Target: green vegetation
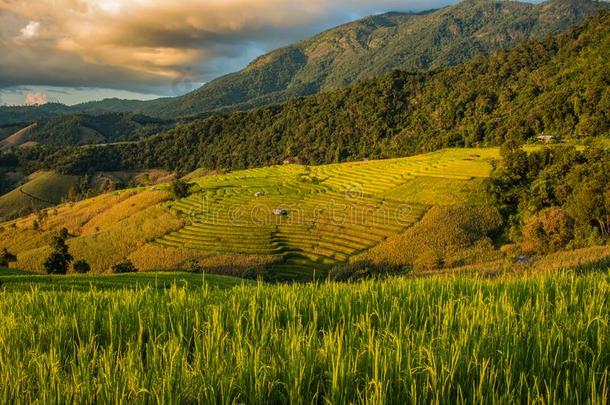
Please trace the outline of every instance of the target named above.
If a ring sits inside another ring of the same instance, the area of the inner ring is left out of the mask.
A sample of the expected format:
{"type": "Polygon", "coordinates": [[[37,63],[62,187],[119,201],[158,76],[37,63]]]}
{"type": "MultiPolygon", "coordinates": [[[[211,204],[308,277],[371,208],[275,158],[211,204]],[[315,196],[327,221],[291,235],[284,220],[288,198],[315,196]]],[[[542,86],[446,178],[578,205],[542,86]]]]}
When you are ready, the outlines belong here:
{"type": "Polygon", "coordinates": [[[514,143],[509,143],[502,148],[502,162],[494,169],[489,185],[489,190],[497,205],[503,212],[510,226],[506,236],[514,242],[519,243],[525,252],[544,254],[567,248],[576,248],[600,244],[610,239],[610,191],[608,187],[610,183],[610,150],[592,147],[584,150],[578,150],[574,148],[547,148],[527,154],[514,143]]]}
{"type": "Polygon", "coordinates": [[[138,270],[131,261],[126,259],[127,260],[125,260],[114,265],[113,265],[111,269],[114,274],[136,273],[138,270]]]}
{"type": "Polygon", "coordinates": [[[81,274],[85,274],[90,272],[91,271],[91,267],[87,261],[83,260],[77,260],[73,265],[73,271],[76,273],[81,274]]]}
{"type": "MultiPolygon", "coordinates": [[[[421,74],[399,72],[334,92],[291,101],[285,104],[247,112],[217,115],[178,126],[172,130],[133,144],[40,153],[35,147],[30,152],[35,162],[65,172],[81,173],[91,170],[130,169],[155,167],[189,172],[200,167],[211,169],[240,169],[278,164],[295,157],[305,164],[315,164],[406,156],[450,146],[475,146],[500,145],[507,139],[534,139],[535,135],[548,134],[579,139],[607,136],[610,126],[610,100],[607,96],[610,46],[610,13],[605,13],[592,19],[584,26],[545,40],[524,43],[509,51],[499,52],[488,58],[480,57],[457,67],[421,74]]],[[[21,157],[24,167],[30,159],[24,153],[21,157]]]]}
{"type": "MultiPolygon", "coordinates": [[[[565,273],[536,278],[487,280],[468,278],[439,277],[415,280],[399,279],[351,284],[319,284],[283,286],[244,286],[226,290],[195,289],[189,292],[179,287],[164,289],[138,288],[134,290],[45,292],[36,287],[13,293],[3,277],[1,285],[10,291],[0,291],[0,402],[40,402],[230,403],[456,403],[603,403],[610,395],[610,294],[610,276],[604,272],[579,277],[565,273]]],[[[97,276],[102,283],[126,276],[97,276]]],[[[202,276],[180,275],[190,280],[202,276]]],[[[73,280],[91,278],[76,275],[73,280]]],[[[59,283],[69,278],[55,277],[59,283]]]]}
{"type": "Polygon", "coordinates": [[[151,273],[141,273],[98,275],[73,274],[60,276],[32,274],[17,270],[0,268],[0,291],[13,292],[17,291],[26,292],[34,290],[41,291],[78,291],[136,289],[152,288],[157,289],[168,289],[174,286],[191,289],[198,289],[204,286],[223,289],[250,283],[251,282],[243,279],[219,275],[193,274],[179,272],[151,273]]]}
{"type": "Polygon", "coordinates": [[[76,145],[99,144],[126,141],[131,141],[146,137],[162,131],[172,124],[170,121],[164,121],[140,115],[116,113],[112,114],[92,115],[78,114],[68,115],[38,120],[36,126],[29,135],[30,140],[39,143],[54,145],[76,145]]]}
{"type": "Polygon", "coordinates": [[[187,197],[190,195],[192,184],[188,183],[188,182],[181,179],[176,179],[170,186],[170,192],[173,198],[176,200],[182,199],[187,197]]]}

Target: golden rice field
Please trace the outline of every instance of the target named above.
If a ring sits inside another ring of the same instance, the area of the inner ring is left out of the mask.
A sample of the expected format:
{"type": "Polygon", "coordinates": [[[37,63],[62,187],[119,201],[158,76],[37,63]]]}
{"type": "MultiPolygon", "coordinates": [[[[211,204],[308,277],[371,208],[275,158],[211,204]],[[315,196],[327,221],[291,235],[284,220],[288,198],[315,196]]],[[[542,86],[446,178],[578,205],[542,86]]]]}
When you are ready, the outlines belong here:
{"type": "Polygon", "coordinates": [[[476,204],[482,201],[481,180],[490,174],[491,160],[498,157],[498,149],[449,149],[409,158],[315,166],[288,165],[246,170],[194,179],[194,193],[183,200],[171,201],[164,185],[116,192],[79,202],[45,210],[43,215],[34,215],[1,225],[0,247],[6,247],[18,256],[17,268],[41,272],[50,235],[65,225],[72,235],[69,244],[74,257],[89,260],[95,272],[105,272],[116,262],[128,257],[143,271],[182,269],[188,261],[197,260],[211,273],[221,267],[233,275],[251,268],[265,267],[279,278],[304,279],[325,275],[329,269],[405,230],[418,221],[431,205],[476,204]]]}

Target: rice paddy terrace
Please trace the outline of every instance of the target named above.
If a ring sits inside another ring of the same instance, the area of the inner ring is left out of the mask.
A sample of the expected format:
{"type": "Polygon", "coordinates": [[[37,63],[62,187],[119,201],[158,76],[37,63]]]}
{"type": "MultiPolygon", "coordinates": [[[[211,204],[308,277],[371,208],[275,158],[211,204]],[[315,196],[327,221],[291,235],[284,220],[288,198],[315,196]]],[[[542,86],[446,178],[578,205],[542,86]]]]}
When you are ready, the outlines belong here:
{"type": "Polygon", "coordinates": [[[336,164],[312,167],[296,165],[279,166],[241,171],[219,176],[212,176],[195,180],[196,192],[187,198],[167,204],[167,208],[186,220],[186,226],[159,239],[153,243],[167,247],[192,249],[210,252],[273,256],[279,259],[271,270],[280,278],[310,278],[316,275],[322,276],[333,266],[347,261],[349,257],[372,247],[387,238],[403,231],[420,219],[430,206],[437,204],[459,202],[478,180],[489,175],[491,158],[497,158],[497,149],[461,149],[443,151],[409,158],[336,164]]]}

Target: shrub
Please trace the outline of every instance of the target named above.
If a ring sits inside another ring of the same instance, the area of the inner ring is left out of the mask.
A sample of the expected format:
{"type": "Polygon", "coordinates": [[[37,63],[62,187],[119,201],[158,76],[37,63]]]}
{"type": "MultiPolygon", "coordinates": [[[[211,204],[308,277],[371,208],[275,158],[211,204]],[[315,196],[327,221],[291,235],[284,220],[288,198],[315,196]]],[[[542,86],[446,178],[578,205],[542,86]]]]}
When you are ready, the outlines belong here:
{"type": "Polygon", "coordinates": [[[182,199],[188,197],[190,193],[192,185],[184,180],[176,179],[170,186],[170,192],[172,196],[175,200],[182,199]]]}
{"type": "Polygon", "coordinates": [[[17,261],[17,257],[6,249],[7,248],[3,248],[2,252],[0,254],[0,266],[4,267],[8,267],[10,263],[15,262],[17,261]]]}
{"type": "Polygon", "coordinates": [[[187,261],[185,268],[187,272],[193,273],[200,274],[204,272],[204,269],[199,260],[195,259],[194,259],[187,261]]]}
{"type": "Polygon", "coordinates": [[[130,260],[125,260],[112,266],[112,272],[116,274],[131,273],[138,272],[138,270],[130,260]]]}
{"type": "Polygon", "coordinates": [[[90,272],[91,268],[91,267],[87,261],[83,260],[78,260],[80,261],[76,261],[73,265],[73,271],[80,274],[84,274],[90,272]]]}

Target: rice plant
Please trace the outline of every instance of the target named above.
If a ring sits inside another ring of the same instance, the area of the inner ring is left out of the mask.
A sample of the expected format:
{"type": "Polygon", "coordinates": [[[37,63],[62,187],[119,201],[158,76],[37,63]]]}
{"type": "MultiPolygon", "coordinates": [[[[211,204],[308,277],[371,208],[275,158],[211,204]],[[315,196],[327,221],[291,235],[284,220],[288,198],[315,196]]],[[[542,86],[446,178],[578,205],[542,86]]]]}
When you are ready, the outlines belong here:
{"type": "Polygon", "coordinates": [[[279,403],[439,403],[587,403],[606,404],[610,394],[610,274],[606,272],[580,276],[569,274],[520,279],[487,280],[472,278],[395,279],[354,284],[244,285],[227,290],[175,287],[161,290],[150,287],[135,290],[45,291],[34,288],[24,292],[0,292],[0,402],[5,403],[38,401],[42,403],[237,403],[256,404],[279,403]]]}

